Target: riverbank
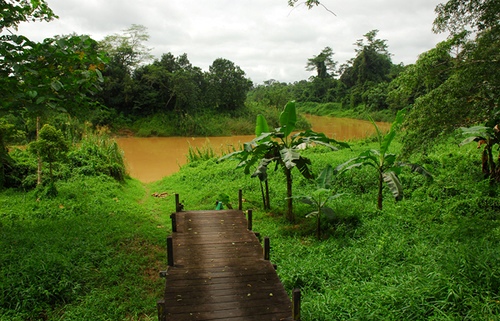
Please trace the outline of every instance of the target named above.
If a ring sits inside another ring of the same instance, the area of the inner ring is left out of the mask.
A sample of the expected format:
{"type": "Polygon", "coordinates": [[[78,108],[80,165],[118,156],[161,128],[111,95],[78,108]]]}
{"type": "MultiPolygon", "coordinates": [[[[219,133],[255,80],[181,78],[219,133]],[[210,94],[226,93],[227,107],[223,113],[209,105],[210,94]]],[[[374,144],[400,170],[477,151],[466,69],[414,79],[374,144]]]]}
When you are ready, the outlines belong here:
{"type": "Polygon", "coordinates": [[[381,110],[369,110],[362,104],[352,108],[344,108],[341,103],[327,103],[305,102],[297,103],[298,110],[302,113],[319,116],[324,116],[342,118],[347,118],[365,120],[373,119],[374,121],[381,122],[386,122],[390,123],[393,122],[395,116],[395,112],[387,109],[381,110]]]}
{"type": "MultiPolygon", "coordinates": [[[[128,178],[123,184],[104,176],[93,177],[78,176],[58,183],[59,195],[55,198],[37,200],[35,192],[8,190],[0,192],[1,215],[0,254],[0,320],[155,320],[157,302],[164,285],[157,272],[166,267],[165,237],[170,231],[169,214],[174,211],[173,193],[178,193],[187,210],[212,209],[216,200],[225,195],[235,204],[237,197],[234,192],[242,188],[245,200],[244,209],[254,209],[254,230],[272,239],[271,261],[278,265],[278,273],[287,290],[298,286],[303,292],[302,319],[306,321],[359,319],[370,318],[382,320],[428,319],[439,320],[461,319],[482,320],[494,319],[500,312],[498,285],[500,281],[500,227],[498,216],[497,188],[481,180],[480,155],[474,146],[458,148],[453,142],[439,144],[434,152],[413,161],[425,165],[435,177],[432,184],[407,172],[400,175],[406,191],[402,202],[395,202],[385,190],[384,211],[376,211],[376,174],[367,167],[336,178],[333,190],[344,195],[330,204],[335,211],[335,218],[323,222],[324,237],[319,241],[314,237],[315,221],[305,217],[311,208],[295,201],[296,223],[291,225],[284,220],[286,183],[281,172],[269,172],[272,211],[262,211],[258,179],[244,175],[235,162],[196,161],[183,166],[180,171],[155,183],[143,184],[128,178]],[[155,192],[164,194],[163,198],[151,196],[155,192]]],[[[315,173],[328,164],[337,165],[367,149],[376,147],[367,141],[352,143],[352,150],[328,152],[320,147],[303,151],[312,161],[315,173]]],[[[315,188],[298,175],[294,175],[294,195],[307,195],[315,188]]],[[[400,148],[393,144],[395,153],[400,148]]]]}

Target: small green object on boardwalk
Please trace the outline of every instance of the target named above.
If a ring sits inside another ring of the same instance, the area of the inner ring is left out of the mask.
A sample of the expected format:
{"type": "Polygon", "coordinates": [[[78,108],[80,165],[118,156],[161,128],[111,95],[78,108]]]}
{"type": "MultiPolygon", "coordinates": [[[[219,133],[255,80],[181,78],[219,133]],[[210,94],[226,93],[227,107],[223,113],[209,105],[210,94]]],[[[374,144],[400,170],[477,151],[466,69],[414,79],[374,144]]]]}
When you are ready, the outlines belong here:
{"type": "Polygon", "coordinates": [[[177,232],[173,233],[171,255],[174,264],[167,269],[164,298],[158,302],[159,321],[174,320],[178,321],[189,320],[260,320],[292,320],[292,304],[270,261],[264,259],[263,249],[254,233],[247,229],[247,221],[241,210],[217,210],[215,211],[190,211],[176,213],[177,232]]]}

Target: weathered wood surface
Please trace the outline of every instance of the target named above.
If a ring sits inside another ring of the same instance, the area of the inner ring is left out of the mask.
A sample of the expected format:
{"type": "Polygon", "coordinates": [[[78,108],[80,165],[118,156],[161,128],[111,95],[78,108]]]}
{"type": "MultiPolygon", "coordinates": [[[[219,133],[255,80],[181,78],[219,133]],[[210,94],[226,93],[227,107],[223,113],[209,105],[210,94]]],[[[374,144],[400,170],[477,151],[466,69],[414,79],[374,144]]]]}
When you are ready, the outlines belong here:
{"type": "Polygon", "coordinates": [[[221,211],[197,211],[176,213],[177,232],[173,233],[173,255],[174,265],[168,268],[163,308],[164,320],[226,320],[231,321],[242,320],[292,320],[292,311],[291,302],[271,263],[263,259],[263,249],[254,233],[247,230],[247,222],[243,212],[234,210],[225,210],[221,211]]]}

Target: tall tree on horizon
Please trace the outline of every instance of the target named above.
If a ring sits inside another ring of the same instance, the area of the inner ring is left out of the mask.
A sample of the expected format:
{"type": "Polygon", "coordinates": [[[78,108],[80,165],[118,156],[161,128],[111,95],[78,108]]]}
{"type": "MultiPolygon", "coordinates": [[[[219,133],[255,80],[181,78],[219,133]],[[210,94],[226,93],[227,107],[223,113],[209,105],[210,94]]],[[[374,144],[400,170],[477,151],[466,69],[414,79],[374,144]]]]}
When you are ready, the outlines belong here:
{"type": "Polygon", "coordinates": [[[317,71],[317,78],[325,78],[337,76],[335,73],[337,62],[332,59],[334,54],[332,48],[327,46],[322,50],[320,54],[311,58],[309,58],[306,66],[306,70],[311,71],[317,71]]]}

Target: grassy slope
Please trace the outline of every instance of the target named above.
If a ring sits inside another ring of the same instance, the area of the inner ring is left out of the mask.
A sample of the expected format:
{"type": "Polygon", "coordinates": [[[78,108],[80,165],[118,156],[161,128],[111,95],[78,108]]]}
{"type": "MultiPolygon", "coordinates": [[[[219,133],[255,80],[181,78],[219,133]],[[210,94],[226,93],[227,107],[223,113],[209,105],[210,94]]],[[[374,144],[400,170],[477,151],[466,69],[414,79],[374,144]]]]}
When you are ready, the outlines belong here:
{"type": "MultiPolygon", "coordinates": [[[[314,237],[314,222],[303,217],[310,209],[296,202],[295,210],[300,221],[293,226],[283,221],[285,186],[282,172],[272,173],[270,179],[272,213],[260,211],[260,189],[257,180],[244,175],[232,161],[219,164],[212,161],[190,163],[176,174],[144,187],[133,179],[124,185],[101,179],[77,179],[59,185],[60,194],[56,199],[36,201],[33,195],[10,191],[0,192],[0,247],[8,249],[0,253],[0,293],[2,320],[26,319],[26,307],[36,303],[37,310],[30,315],[51,320],[146,320],[155,318],[155,300],[160,296],[163,285],[156,275],[165,266],[164,239],[169,229],[168,214],[173,211],[173,196],[162,199],[150,197],[151,192],[179,193],[187,210],[212,209],[220,193],[225,193],[236,203],[238,189],[244,190],[245,209],[254,208],[254,230],[271,237],[273,263],[278,264],[278,272],[288,291],[299,286],[303,291],[303,320],[465,320],[493,320],[500,311],[500,247],[499,202],[496,190],[480,179],[479,152],[472,147],[458,149],[451,143],[438,147],[438,151],[416,160],[424,165],[436,175],[433,184],[405,172],[401,177],[406,190],[405,200],[395,203],[386,191],[383,213],[376,211],[376,191],[375,174],[368,169],[356,170],[337,179],[337,192],[347,193],[332,204],[338,214],[336,220],[325,226],[326,238],[319,242],[314,237]]],[[[355,143],[353,149],[332,153],[317,149],[304,151],[312,160],[316,173],[327,163],[336,165],[371,147],[369,143],[355,143]]],[[[295,172],[294,195],[306,194],[311,187],[295,172]]]]}
{"type": "Polygon", "coordinates": [[[128,181],[124,186],[106,178],[86,178],[80,177],[71,181],[58,184],[59,194],[56,199],[37,201],[33,193],[22,193],[7,191],[0,194],[0,249],[0,309],[1,320],[106,320],[149,319],[145,316],[155,316],[155,302],[161,292],[162,283],[157,276],[161,261],[164,261],[164,245],[165,229],[157,228],[164,224],[159,208],[146,197],[143,186],[136,181],[128,181]]]}

